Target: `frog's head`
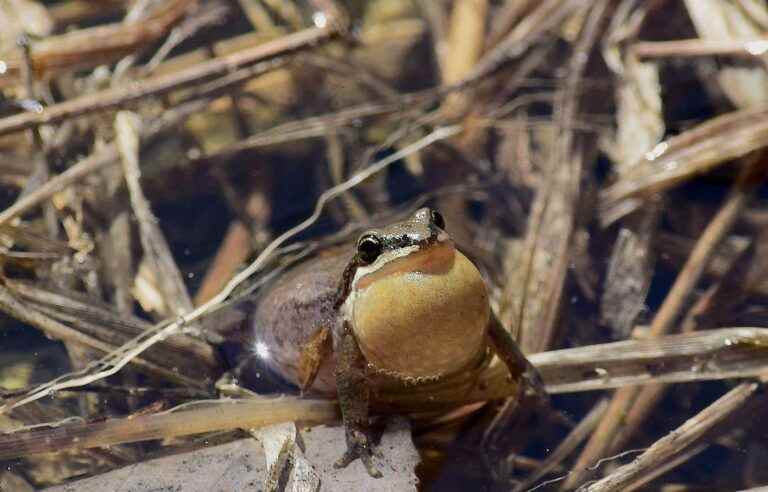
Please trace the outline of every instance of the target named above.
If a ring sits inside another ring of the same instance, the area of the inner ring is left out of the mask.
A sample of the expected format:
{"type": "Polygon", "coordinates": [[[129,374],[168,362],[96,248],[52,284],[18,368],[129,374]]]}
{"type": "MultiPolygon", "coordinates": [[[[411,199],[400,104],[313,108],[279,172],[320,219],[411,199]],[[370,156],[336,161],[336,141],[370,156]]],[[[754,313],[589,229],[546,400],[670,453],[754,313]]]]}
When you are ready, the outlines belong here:
{"type": "Polygon", "coordinates": [[[453,245],[449,235],[445,231],[445,223],[441,214],[428,208],[421,208],[407,219],[380,229],[372,229],[363,233],[357,241],[356,261],[357,267],[352,288],[363,288],[376,280],[398,271],[407,271],[416,266],[422,268],[443,260],[450,259],[445,256],[453,254],[453,245]]]}
{"type": "Polygon", "coordinates": [[[484,352],[489,309],[486,286],[478,270],[463,254],[456,250],[440,213],[423,207],[405,220],[383,228],[365,231],[358,240],[356,253],[345,280],[347,293],[342,312],[351,325],[363,355],[374,369],[406,380],[418,380],[436,378],[465,368],[484,352]]]}

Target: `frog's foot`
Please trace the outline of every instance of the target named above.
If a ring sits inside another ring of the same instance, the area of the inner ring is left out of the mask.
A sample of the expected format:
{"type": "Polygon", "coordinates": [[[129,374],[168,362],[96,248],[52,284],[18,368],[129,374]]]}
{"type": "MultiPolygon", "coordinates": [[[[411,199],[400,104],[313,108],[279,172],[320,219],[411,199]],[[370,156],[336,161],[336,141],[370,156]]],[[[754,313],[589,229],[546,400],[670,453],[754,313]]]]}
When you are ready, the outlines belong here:
{"type": "Polygon", "coordinates": [[[367,433],[358,430],[350,429],[346,432],[347,440],[347,449],[343,456],[333,465],[337,468],[344,468],[355,460],[359,458],[362,462],[370,476],[374,478],[381,478],[382,474],[377,468],[373,461],[374,454],[378,454],[374,450],[371,439],[367,433]]]}

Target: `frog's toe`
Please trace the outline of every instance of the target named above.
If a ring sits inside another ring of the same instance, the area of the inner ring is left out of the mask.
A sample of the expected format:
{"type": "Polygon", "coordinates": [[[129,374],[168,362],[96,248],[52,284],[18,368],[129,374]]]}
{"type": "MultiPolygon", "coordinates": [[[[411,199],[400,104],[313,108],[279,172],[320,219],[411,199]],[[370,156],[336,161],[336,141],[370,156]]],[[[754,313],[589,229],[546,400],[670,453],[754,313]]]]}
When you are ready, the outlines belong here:
{"type": "Polygon", "coordinates": [[[366,454],[361,454],[360,458],[364,465],[369,475],[373,478],[382,478],[382,473],[378,469],[374,463],[372,457],[370,453],[366,454]]]}
{"type": "Polygon", "coordinates": [[[364,433],[357,431],[351,431],[348,435],[347,443],[348,447],[344,454],[333,466],[337,468],[344,468],[354,461],[359,458],[365,467],[369,475],[374,478],[381,478],[382,474],[377,468],[373,461],[373,455],[380,456],[382,454],[373,448],[368,438],[364,433]]]}
{"type": "Polygon", "coordinates": [[[375,465],[372,458],[372,453],[369,451],[364,451],[360,452],[356,451],[348,450],[340,459],[335,462],[334,467],[337,468],[344,468],[354,461],[359,458],[365,467],[368,474],[374,478],[381,478],[382,474],[375,465]]]}

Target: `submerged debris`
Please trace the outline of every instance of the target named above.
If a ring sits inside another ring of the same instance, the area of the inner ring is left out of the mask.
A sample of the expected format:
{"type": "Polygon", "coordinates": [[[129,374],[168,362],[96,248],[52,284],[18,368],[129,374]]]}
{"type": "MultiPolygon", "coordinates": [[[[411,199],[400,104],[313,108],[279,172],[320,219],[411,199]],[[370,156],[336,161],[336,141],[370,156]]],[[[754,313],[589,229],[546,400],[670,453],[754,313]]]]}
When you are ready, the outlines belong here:
{"type": "Polygon", "coordinates": [[[204,460],[216,476],[228,465],[244,471],[218,482],[223,489],[359,490],[363,466],[331,469],[345,442],[335,401],[299,393],[264,368],[246,369],[261,347],[246,334],[255,297],[294,265],[426,204],[440,210],[458,247],[480,267],[490,289],[493,307],[541,375],[551,401],[523,396],[494,362],[460,391],[433,380],[431,390],[388,395],[382,408],[411,422],[383,430],[384,477],[365,489],[396,490],[425,489],[626,490],[672,486],[734,490],[768,485],[762,464],[768,452],[759,429],[768,363],[767,175],[768,7],[752,0],[708,0],[699,2],[419,0],[108,0],[0,0],[0,490],[112,488],[113,481],[141,475],[132,490],[197,483],[183,460],[204,460]]]}

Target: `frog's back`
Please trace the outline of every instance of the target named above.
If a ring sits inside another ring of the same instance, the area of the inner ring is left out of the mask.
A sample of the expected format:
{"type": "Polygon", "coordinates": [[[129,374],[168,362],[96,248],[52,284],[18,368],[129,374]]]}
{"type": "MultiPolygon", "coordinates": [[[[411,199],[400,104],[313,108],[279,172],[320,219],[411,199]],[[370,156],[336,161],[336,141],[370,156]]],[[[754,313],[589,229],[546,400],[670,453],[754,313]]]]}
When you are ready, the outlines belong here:
{"type": "MultiPolygon", "coordinates": [[[[344,269],[352,254],[350,249],[343,248],[326,255],[303,262],[286,273],[272,286],[268,287],[256,301],[256,308],[250,321],[253,338],[251,345],[254,355],[260,358],[264,364],[292,383],[297,381],[297,367],[301,349],[317,330],[324,327],[333,330],[338,322],[337,311],[333,308],[339,283],[344,269]]],[[[333,370],[334,361],[330,358],[321,368],[312,390],[324,393],[332,393],[335,389],[333,370]]]]}

